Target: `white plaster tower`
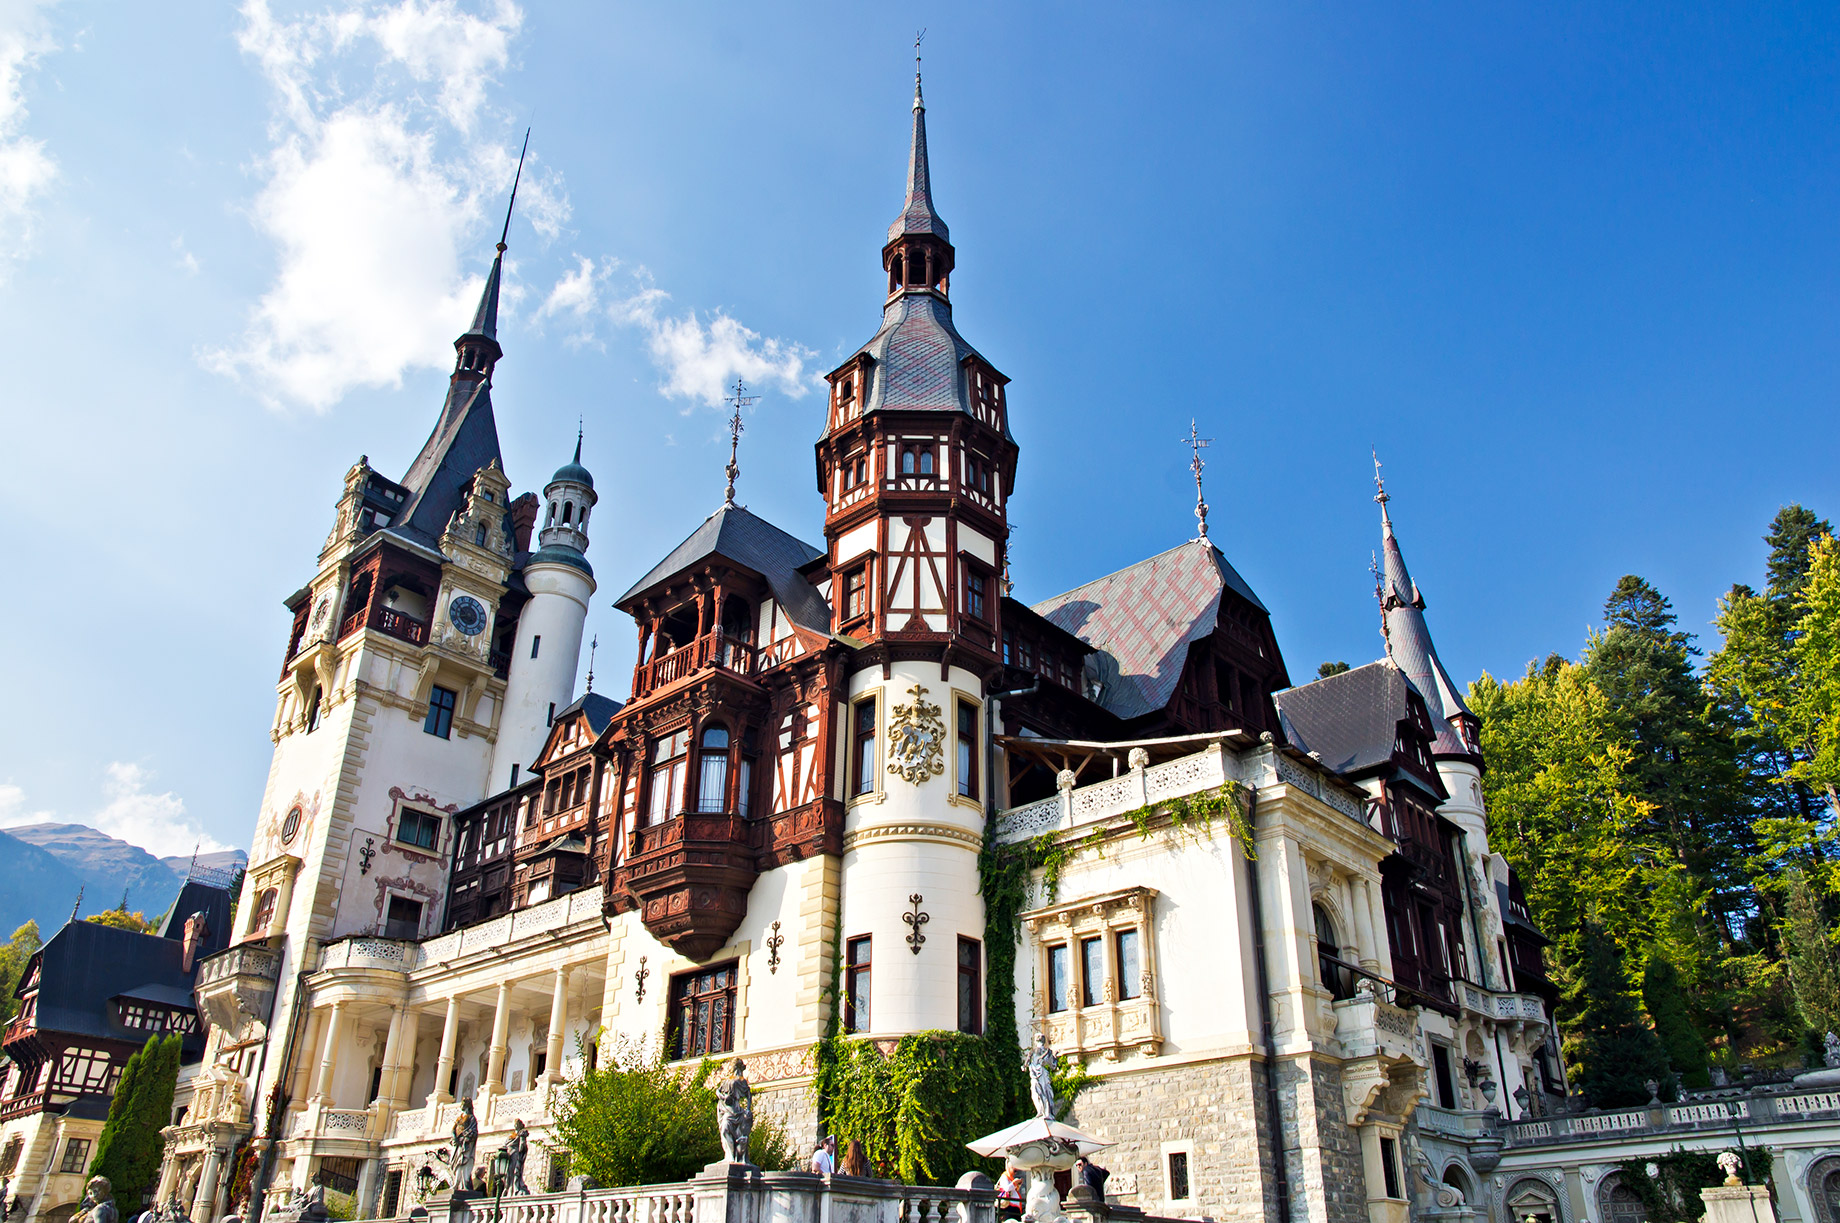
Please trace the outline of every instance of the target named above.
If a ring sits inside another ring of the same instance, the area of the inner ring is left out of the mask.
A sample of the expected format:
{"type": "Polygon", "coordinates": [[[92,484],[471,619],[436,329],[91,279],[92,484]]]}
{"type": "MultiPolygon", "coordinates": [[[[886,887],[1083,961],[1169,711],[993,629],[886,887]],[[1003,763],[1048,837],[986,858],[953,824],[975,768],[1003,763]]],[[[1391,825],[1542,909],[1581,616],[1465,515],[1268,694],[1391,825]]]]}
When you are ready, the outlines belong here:
{"type": "Polygon", "coordinates": [[[590,600],[597,587],[586,556],[588,518],[598,500],[591,473],[581,465],[581,440],[579,434],[573,460],[556,471],[544,492],[543,525],[539,534],[539,549],[530,555],[522,571],[531,598],[520,614],[507,684],[505,713],[493,759],[491,786],[514,786],[527,771],[546,740],[555,713],[571,702],[590,600]]]}

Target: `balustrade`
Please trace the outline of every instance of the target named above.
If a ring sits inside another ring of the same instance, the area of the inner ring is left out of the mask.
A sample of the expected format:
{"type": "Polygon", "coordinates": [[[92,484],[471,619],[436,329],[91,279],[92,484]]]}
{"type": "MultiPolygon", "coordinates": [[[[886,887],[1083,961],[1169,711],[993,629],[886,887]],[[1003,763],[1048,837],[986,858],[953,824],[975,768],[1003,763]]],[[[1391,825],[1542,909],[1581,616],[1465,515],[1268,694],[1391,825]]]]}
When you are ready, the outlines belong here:
{"type": "Polygon", "coordinates": [[[386,605],[371,610],[367,621],[365,608],[359,607],[341,620],[338,636],[341,640],[364,627],[369,627],[414,645],[426,644],[429,626],[426,621],[414,619],[386,605]]]}
{"type": "Polygon", "coordinates": [[[697,672],[712,668],[725,670],[742,676],[753,676],[759,669],[759,652],[753,645],[730,636],[719,628],[669,652],[636,665],[634,677],[634,696],[641,696],[680,681],[697,672]]]}

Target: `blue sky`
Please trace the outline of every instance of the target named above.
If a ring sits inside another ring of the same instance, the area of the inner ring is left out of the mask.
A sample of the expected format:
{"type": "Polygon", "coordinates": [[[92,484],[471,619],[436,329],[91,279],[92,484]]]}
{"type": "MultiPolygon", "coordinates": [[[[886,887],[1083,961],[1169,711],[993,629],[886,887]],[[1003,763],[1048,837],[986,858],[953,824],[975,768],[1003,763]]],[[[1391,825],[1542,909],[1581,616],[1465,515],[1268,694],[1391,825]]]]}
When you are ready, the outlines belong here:
{"type": "Polygon", "coordinates": [[[1215,438],[1207,474],[1213,536],[1269,605],[1293,678],[1381,651],[1367,565],[1378,540],[1368,447],[1380,447],[1402,541],[1447,665],[1462,680],[1579,647],[1617,575],[1647,575],[1707,638],[1717,596],[1735,580],[1761,584],[1761,530],[1784,501],[1834,514],[1840,11],[1814,4],[1616,11],[1601,5],[516,5],[507,0],[136,5],[0,0],[0,307],[6,583],[0,622],[0,823],[80,820],[165,853],[246,841],[263,789],[287,595],[310,578],[345,468],[360,455],[399,475],[426,434],[496,236],[519,137],[535,125],[510,264],[496,402],[510,476],[530,489],[567,457],[579,416],[602,497],[594,538],[601,689],[624,695],[634,632],[608,602],[719,504],[726,447],[718,389],[741,373],[762,393],[741,448],[741,500],[808,540],[821,536],[811,454],[823,411],[813,383],[876,329],[883,231],[900,204],[915,24],[923,24],[935,194],[959,249],[952,291],[960,330],[1008,376],[1022,466],[1012,510],[1017,594],[1039,599],[1192,536],[1186,425],[1215,438]]]}

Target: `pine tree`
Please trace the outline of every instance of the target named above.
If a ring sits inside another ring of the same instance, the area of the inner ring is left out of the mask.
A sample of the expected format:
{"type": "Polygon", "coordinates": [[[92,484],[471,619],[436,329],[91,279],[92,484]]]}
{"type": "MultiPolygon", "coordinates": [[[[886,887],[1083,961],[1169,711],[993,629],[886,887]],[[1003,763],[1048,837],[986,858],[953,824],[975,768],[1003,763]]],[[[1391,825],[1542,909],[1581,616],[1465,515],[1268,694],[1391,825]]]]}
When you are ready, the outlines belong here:
{"type": "Polygon", "coordinates": [[[1840,964],[1819,899],[1805,874],[1797,869],[1786,876],[1787,896],[1785,929],[1786,957],[1797,1010],[1810,1029],[1817,1034],[1840,1030],[1840,964]]]}
{"type": "Polygon", "coordinates": [[[9,942],[0,949],[0,1023],[10,1021],[17,1007],[17,1000],[14,995],[27,964],[43,943],[36,921],[29,921],[15,930],[9,942]]]}
{"type": "Polygon", "coordinates": [[[1664,1047],[1654,1031],[1644,1024],[1630,993],[1621,953],[1596,925],[1591,925],[1583,932],[1584,971],[1579,1000],[1582,1005],[1578,1027],[1582,1091],[1592,1106],[1603,1109],[1644,1105],[1651,1098],[1645,1083],[1653,1080],[1668,1099],[1674,1094],[1674,1079],[1664,1047]]]}
{"type": "Polygon", "coordinates": [[[1643,1001],[1665,1050],[1669,1062],[1685,1087],[1707,1088],[1711,1083],[1706,1042],[1690,1021],[1687,998],[1681,986],[1678,973],[1667,960],[1657,955],[1650,958],[1645,969],[1642,990],[1643,1001]]]}
{"type": "Polygon", "coordinates": [[[98,1141],[88,1175],[108,1177],[118,1209],[124,1215],[135,1212],[146,1196],[152,1194],[165,1143],[159,1131],[170,1123],[181,1051],[182,1036],[174,1032],[163,1039],[151,1035],[142,1049],[129,1058],[111,1100],[108,1117],[98,1141]]]}
{"type": "Polygon", "coordinates": [[[1320,664],[1317,670],[1317,677],[1321,679],[1344,673],[1350,670],[1349,664],[1344,661],[1336,661],[1330,662],[1326,661],[1320,664]]]}

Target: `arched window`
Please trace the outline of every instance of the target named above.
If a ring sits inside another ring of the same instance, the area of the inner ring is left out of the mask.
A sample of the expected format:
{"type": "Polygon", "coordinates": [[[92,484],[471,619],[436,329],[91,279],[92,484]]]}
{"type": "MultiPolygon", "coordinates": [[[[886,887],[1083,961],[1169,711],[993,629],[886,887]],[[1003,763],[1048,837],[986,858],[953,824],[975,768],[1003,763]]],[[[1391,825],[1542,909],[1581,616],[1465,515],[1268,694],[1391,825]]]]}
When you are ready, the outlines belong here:
{"type": "Polygon", "coordinates": [[[1549,1184],[1539,1179],[1527,1178],[1513,1184],[1505,1198],[1506,1214],[1518,1223],[1561,1223],[1561,1215],[1557,1206],[1557,1196],[1549,1184]]]}
{"type": "Polygon", "coordinates": [[[922,285],[926,284],[925,269],[925,256],[922,252],[917,251],[910,253],[908,283],[914,285],[922,285]]]}
{"type": "Polygon", "coordinates": [[[570,524],[573,510],[572,502],[565,502],[563,507],[562,522],[565,525],[570,524]]]}
{"type": "Polygon", "coordinates": [[[1318,943],[1319,971],[1323,986],[1337,1000],[1351,998],[1354,994],[1354,976],[1341,962],[1342,953],[1332,920],[1321,905],[1313,905],[1313,911],[1318,943]]]}
{"type": "Polygon", "coordinates": [[[913,448],[903,448],[901,460],[901,471],[903,475],[910,475],[915,473],[916,467],[916,455],[913,448]]]}
{"type": "Polygon", "coordinates": [[[278,888],[269,888],[262,893],[258,901],[249,929],[251,936],[266,931],[273,921],[278,901],[278,888]]]}
{"type": "Polygon", "coordinates": [[[921,450],[919,458],[919,466],[920,474],[929,476],[934,474],[934,451],[929,447],[921,450]]]}
{"type": "Polygon", "coordinates": [[[1624,1182],[1621,1173],[1606,1178],[1599,1188],[1600,1215],[1603,1223],[1648,1223],[1648,1213],[1646,1204],[1639,1193],[1624,1182]]]}
{"type": "Polygon", "coordinates": [[[721,727],[708,727],[702,733],[699,778],[698,812],[719,813],[728,810],[727,786],[729,771],[729,732],[721,727]]]}
{"type": "Polygon", "coordinates": [[[558,509],[557,503],[551,502],[549,507],[546,526],[554,525],[556,520],[558,509]]]}
{"type": "Polygon", "coordinates": [[[687,753],[688,730],[681,730],[653,742],[649,783],[649,824],[660,824],[682,810],[687,753]]]}
{"type": "Polygon", "coordinates": [[[890,288],[891,292],[898,288],[902,285],[904,277],[904,264],[901,255],[895,255],[892,260],[890,270],[890,288]]]}
{"type": "Polygon", "coordinates": [[[1829,1156],[1818,1162],[1809,1174],[1809,1185],[1819,1219],[1817,1223],[1840,1223],[1840,1162],[1829,1156]]]}

